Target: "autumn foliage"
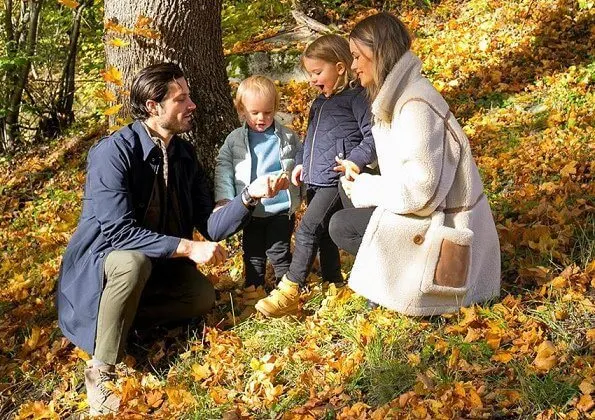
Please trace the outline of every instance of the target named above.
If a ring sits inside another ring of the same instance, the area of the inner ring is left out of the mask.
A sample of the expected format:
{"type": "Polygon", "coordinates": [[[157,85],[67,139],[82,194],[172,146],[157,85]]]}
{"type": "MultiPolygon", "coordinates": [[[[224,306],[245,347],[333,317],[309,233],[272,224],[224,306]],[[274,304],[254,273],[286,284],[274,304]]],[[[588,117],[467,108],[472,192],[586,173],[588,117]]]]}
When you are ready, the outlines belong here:
{"type": "MultiPolygon", "coordinates": [[[[562,418],[595,418],[595,110],[595,61],[595,4],[591,1],[547,0],[443,0],[425,8],[405,5],[399,13],[415,35],[414,50],[422,59],[425,73],[446,98],[469,136],[491,203],[501,242],[504,290],[499,301],[463,309],[457,314],[427,318],[409,318],[381,308],[372,310],[347,288],[317,284],[313,274],[311,292],[298,318],[270,320],[254,317],[241,320],[242,300],[235,291],[242,279],[237,238],[227,241],[233,255],[223,268],[210,270],[210,277],[220,288],[218,306],[204,324],[134,333],[125,363],[118,367],[123,378],[115,385],[123,400],[121,418],[227,418],[335,419],[562,418]]],[[[82,376],[86,354],[69,344],[57,327],[54,292],[62,252],[77,223],[82,195],[86,151],[105,128],[88,127],[53,146],[0,163],[0,240],[4,245],[0,260],[0,417],[59,419],[87,411],[82,376]]],[[[293,128],[304,133],[311,96],[305,84],[294,82],[281,86],[283,110],[294,114],[293,128]]],[[[341,23],[343,31],[373,10],[353,5],[352,18],[341,23]]],[[[108,68],[103,76],[118,81],[117,70],[108,68]]],[[[96,93],[107,103],[114,101],[108,90],[96,93]]],[[[345,257],[343,268],[347,276],[352,260],[345,257]]]]}

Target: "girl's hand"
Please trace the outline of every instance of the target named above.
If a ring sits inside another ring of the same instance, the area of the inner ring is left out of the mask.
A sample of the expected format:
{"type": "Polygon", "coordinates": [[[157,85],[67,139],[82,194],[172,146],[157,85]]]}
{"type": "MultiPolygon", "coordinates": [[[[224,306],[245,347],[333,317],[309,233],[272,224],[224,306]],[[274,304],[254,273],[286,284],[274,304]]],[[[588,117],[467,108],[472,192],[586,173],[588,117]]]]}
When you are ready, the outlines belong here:
{"type": "Polygon", "coordinates": [[[349,160],[345,159],[340,159],[337,157],[334,158],[339,165],[333,168],[334,171],[340,172],[344,172],[345,178],[349,181],[353,181],[360,172],[360,168],[356,164],[349,160]]]}
{"type": "Polygon", "coordinates": [[[293,170],[291,176],[291,182],[296,186],[300,186],[302,182],[301,178],[302,174],[303,165],[297,165],[293,170]]]}

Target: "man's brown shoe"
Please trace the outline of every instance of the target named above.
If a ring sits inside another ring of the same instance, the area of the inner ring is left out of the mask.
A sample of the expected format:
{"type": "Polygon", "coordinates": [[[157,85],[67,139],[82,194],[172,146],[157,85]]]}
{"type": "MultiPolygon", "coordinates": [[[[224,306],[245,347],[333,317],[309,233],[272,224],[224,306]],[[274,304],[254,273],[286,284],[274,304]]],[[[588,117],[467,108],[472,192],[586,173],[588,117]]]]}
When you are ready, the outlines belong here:
{"type": "Polygon", "coordinates": [[[117,414],[120,403],[120,397],[112,390],[108,386],[109,383],[114,384],[117,377],[113,366],[104,366],[96,367],[90,366],[85,369],[85,383],[87,394],[87,399],[90,410],[90,416],[95,416],[113,414],[117,414]]]}
{"type": "Polygon", "coordinates": [[[268,317],[279,317],[287,315],[292,315],[297,314],[300,297],[300,289],[298,284],[288,280],[286,276],[284,276],[275,289],[271,292],[269,296],[258,301],[255,307],[258,311],[268,317]]]}

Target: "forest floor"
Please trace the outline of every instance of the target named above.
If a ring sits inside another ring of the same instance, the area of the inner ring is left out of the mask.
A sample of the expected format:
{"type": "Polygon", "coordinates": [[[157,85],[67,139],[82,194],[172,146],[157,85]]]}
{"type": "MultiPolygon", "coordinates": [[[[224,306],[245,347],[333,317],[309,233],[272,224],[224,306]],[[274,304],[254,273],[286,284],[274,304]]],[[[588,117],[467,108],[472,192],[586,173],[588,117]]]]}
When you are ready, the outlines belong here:
{"type": "MultiPolygon", "coordinates": [[[[500,299],[443,316],[412,318],[381,308],[371,309],[346,287],[319,284],[313,273],[311,291],[298,317],[270,320],[255,316],[241,320],[242,302],[235,289],[241,287],[242,269],[237,236],[225,242],[232,255],[224,267],[209,268],[209,275],[219,289],[217,306],[203,323],[133,334],[116,388],[124,400],[119,418],[187,418],[378,419],[505,418],[574,419],[595,417],[595,92],[595,4],[588,0],[441,0],[426,7],[402,6],[398,13],[415,35],[413,50],[424,61],[423,71],[448,101],[470,139],[494,215],[501,243],[503,289],[500,299]]],[[[0,418],[54,419],[76,417],[87,411],[82,371],[89,356],[68,342],[57,327],[54,294],[61,256],[79,218],[87,148],[105,132],[105,126],[90,126],[34,151],[0,161],[0,242],[5,244],[0,255],[0,418]]],[[[304,83],[281,84],[283,111],[294,114],[293,127],[303,134],[311,95],[304,83]]],[[[347,33],[356,20],[376,10],[344,2],[327,11],[338,22],[335,29],[347,33]]],[[[227,31],[227,53],[254,50],[263,32],[247,33],[234,40],[227,31]]],[[[246,13],[257,20],[260,1],[250,11],[224,8],[224,29],[246,13]]],[[[282,30],[289,18],[271,5],[269,12],[279,14],[266,29],[268,36],[282,30]]],[[[353,260],[344,256],[343,267],[347,278],[353,260]]]]}

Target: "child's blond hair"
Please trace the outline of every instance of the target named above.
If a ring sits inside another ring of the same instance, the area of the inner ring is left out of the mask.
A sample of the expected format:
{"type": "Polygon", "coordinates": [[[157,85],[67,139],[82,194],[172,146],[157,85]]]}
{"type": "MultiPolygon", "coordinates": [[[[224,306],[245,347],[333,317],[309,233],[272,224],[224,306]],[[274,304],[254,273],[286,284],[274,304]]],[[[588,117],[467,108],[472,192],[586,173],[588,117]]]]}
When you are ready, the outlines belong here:
{"type": "Polygon", "coordinates": [[[234,102],[235,108],[240,115],[245,109],[244,103],[243,101],[245,96],[250,94],[268,97],[274,99],[274,112],[277,112],[279,105],[279,95],[276,87],[273,81],[266,76],[258,75],[253,75],[243,80],[238,86],[234,102]]]}
{"type": "Polygon", "coordinates": [[[349,42],[342,36],[334,34],[328,34],[318,38],[310,44],[308,46],[303,53],[301,59],[301,66],[305,71],[304,58],[317,59],[333,64],[342,63],[345,65],[345,72],[339,77],[333,90],[333,94],[338,93],[342,91],[349,86],[351,82],[355,80],[351,67],[353,59],[349,46],[349,42]]]}

